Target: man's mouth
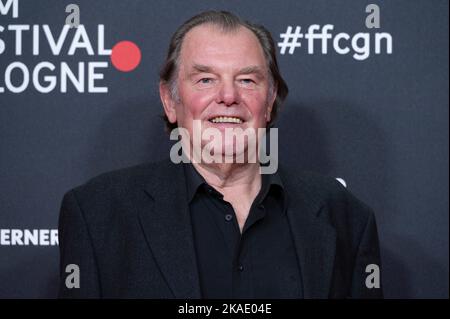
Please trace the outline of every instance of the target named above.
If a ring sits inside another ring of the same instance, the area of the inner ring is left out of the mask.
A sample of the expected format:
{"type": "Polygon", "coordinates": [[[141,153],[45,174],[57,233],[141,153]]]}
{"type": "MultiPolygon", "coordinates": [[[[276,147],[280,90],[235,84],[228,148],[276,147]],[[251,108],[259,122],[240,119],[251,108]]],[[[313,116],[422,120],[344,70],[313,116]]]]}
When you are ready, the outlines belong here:
{"type": "Polygon", "coordinates": [[[241,118],[237,117],[232,117],[219,116],[209,119],[210,122],[215,123],[225,123],[240,124],[244,122],[241,118]]]}

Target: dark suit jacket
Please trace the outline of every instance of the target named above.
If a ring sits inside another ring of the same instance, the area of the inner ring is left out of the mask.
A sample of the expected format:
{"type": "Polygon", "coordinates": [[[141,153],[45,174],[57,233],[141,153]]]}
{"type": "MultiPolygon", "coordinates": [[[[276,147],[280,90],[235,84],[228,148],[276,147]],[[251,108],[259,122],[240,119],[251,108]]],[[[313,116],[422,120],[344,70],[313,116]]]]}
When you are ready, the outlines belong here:
{"type": "MultiPolygon", "coordinates": [[[[62,202],[59,224],[60,262],[60,297],[89,298],[201,298],[201,293],[190,219],[186,196],[186,186],[182,167],[166,161],[141,165],[103,174],[66,193],[62,202]],[[65,284],[66,273],[65,269],[67,264],[77,264],[80,270],[80,288],[68,289],[65,284]]],[[[299,260],[305,298],[369,298],[382,296],[381,288],[367,289],[366,284],[366,266],[370,264],[380,265],[379,247],[375,220],[372,211],[334,179],[280,167],[279,172],[288,196],[288,215],[299,260]]]]}

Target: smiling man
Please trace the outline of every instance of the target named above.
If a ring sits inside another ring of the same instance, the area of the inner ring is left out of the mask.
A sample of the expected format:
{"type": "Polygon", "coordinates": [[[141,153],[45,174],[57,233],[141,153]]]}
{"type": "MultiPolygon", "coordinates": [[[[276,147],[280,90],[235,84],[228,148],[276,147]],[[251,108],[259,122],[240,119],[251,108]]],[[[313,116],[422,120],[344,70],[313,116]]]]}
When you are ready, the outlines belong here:
{"type": "Polygon", "coordinates": [[[259,153],[263,136],[259,131],[271,126],[288,89],[279,72],[273,39],[265,28],[242,20],[229,12],[208,11],[195,16],[180,26],[172,37],[166,61],[160,75],[160,92],[168,130],[177,129],[182,137],[182,150],[187,162],[177,164],[169,160],[132,167],[104,174],[68,192],[63,199],[59,225],[61,260],[60,297],[229,298],[369,298],[382,296],[379,274],[380,258],[374,214],[334,179],[303,172],[299,169],[282,167],[273,174],[262,174],[259,153]],[[79,266],[79,289],[67,284],[66,266],[73,264],[79,266]],[[214,152],[214,161],[203,161],[203,154],[214,152]],[[241,152],[246,160],[236,161],[241,152]]]}
{"type": "MultiPolygon", "coordinates": [[[[241,25],[232,30],[230,26],[205,23],[192,28],[184,38],[179,57],[172,74],[165,74],[163,69],[163,80],[160,85],[160,91],[165,112],[170,123],[177,123],[178,127],[186,128],[190,136],[194,136],[193,127],[195,119],[201,127],[200,134],[209,129],[216,129],[222,138],[217,141],[223,146],[220,150],[224,152],[227,147],[235,147],[236,139],[226,139],[225,131],[238,129],[253,131],[256,138],[258,128],[265,128],[271,120],[271,113],[276,95],[276,91],[263,50],[254,33],[241,25]]],[[[261,188],[260,162],[227,163],[222,155],[216,162],[207,164],[192,161],[196,171],[205,179],[206,183],[223,195],[223,199],[233,207],[241,232],[252,204],[261,188]]],[[[201,148],[195,148],[192,144],[193,153],[200,153],[208,142],[201,138],[202,142],[201,148]]],[[[241,139],[246,144],[241,147],[243,153],[248,153],[248,139],[241,139]]]]}

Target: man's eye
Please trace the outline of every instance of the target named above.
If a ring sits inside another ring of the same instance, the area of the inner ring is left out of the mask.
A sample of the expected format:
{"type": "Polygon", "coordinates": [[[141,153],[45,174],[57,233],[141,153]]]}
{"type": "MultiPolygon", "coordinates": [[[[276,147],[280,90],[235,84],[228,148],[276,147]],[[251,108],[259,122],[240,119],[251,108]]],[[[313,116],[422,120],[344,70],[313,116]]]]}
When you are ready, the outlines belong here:
{"type": "Polygon", "coordinates": [[[251,79],[241,79],[241,81],[240,79],[241,83],[246,84],[251,84],[255,82],[251,79]]]}
{"type": "Polygon", "coordinates": [[[213,79],[211,78],[203,78],[199,80],[198,83],[204,84],[208,84],[212,83],[213,79]]]}

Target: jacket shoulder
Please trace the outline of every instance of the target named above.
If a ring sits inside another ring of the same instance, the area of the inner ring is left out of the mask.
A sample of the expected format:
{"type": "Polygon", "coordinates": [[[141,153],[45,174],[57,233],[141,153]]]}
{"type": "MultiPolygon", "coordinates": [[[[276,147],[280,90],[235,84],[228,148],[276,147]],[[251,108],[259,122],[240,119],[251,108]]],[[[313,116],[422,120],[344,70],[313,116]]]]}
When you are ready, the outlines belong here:
{"type": "Polygon", "coordinates": [[[75,197],[81,209],[100,211],[111,211],[113,208],[120,207],[124,199],[129,197],[135,189],[143,189],[148,185],[154,183],[158,183],[158,173],[166,172],[168,175],[173,168],[167,160],[157,162],[149,162],[102,173],[90,179],[83,184],[73,188],[66,193],[66,195],[70,193],[75,197]]]}
{"type": "Polygon", "coordinates": [[[127,186],[140,185],[143,183],[147,183],[153,179],[157,178],[155,172],[159,172],[163,171],[168,173],[173,168],[173,164],[166,160],[155,162],[149,162],[141,164],[118,169],[102,173],[96,176],[91,178],[85,183],[73,189],[78,192],[85,189],[96,190],[101,190],[106,188],[110,188],[127,186]]]}
{"type": "Polygon", "coordinates": [[[367,220],[373,213],[372,209],[365,203],[356,197],[352,191],[339,182],[336,178],[309,171],[304,171],[298,168],[286,167],[280,167],[280,171],[283,179],[283,183],[288,184],[290,189],[293,189],[296,197],[305,197],[316,202],[319,207],[326,207],[332,215],[345,215],[354,219],[363,220],[367,220]]]}
{"type": "Polygon", "coordinates": [[[310,171],[302,170],[298,168],[286,166],[280,166],[280,173],[284,184],[285,182],[289,187],[296,190],[307,191],[311,194],[314,194],[318,200],[324,200],[328,198],[333,198],[347,195],[348,191],[345,186],[344,186],[335,178],[310,171]]]}

